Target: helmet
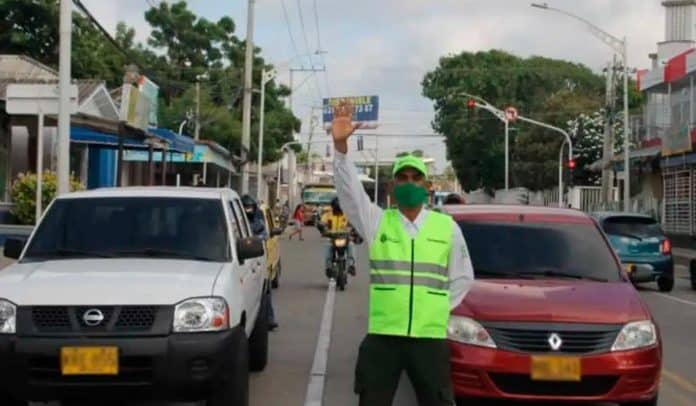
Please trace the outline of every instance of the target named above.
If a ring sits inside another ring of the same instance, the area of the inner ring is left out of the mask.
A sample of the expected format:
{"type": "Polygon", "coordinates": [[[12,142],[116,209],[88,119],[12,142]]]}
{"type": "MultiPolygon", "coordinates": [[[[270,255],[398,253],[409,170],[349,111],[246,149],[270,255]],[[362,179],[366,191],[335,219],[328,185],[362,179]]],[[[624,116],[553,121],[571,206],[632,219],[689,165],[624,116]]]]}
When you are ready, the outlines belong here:
{"type": "Polygon", "coordinates": [[[332,199],[331,203],[331,207],[334,213],[340,213],[342,212],[339,201],[338,197],[336,197],[332,199]]]}
{"type": "Polygon", "coordinates": [[[246,194],[241,197],[242,204],[247,211],[253,210],[256,209],[257,205],[256,201],[250,195],[246,194]]]}

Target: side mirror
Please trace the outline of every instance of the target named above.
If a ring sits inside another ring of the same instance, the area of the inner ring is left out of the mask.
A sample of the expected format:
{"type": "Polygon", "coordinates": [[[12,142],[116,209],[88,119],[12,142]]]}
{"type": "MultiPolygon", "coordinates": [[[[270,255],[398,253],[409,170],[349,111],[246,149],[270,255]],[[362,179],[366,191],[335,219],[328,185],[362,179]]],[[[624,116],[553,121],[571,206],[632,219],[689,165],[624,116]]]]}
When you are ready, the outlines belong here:
{"type": "Polygon", "coordinates": [[[281,228],[274,228],[271,233],[271,236],[278,236],[282,235],[283,231],[281,228]]]}
{"type": "Polygon", "coordinates": [[[5,242],[4,247],[4,256],[11,259],[19,259],[26,243],[26,241],[21,239],[8,238],[5,242]]]}
{"type": "Polygon", "coordinates": [[[240,263],[244,263],[248,259],[256,258],[264,256],[264,243],[260,238],[256,237],[252,237],[239,240],[237,244],[237,252],[238,258],[240,263]]]}

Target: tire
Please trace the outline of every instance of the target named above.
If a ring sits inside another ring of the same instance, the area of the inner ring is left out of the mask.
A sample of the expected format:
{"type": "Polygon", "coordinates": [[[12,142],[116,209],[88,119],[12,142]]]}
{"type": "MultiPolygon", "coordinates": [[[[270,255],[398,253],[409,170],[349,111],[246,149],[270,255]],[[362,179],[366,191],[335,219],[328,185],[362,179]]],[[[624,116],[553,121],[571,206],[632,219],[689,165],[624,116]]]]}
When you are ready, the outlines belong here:
{"type": "Polygon", "coordinates": [[[264,370],[267,364],[268,356],[268,306],[267,293],[264,293],[260,310],[258,315],[251,335],[249,339],[249,370],[253,372],[259,372],[264,370]]]}
{"type": "Polygon", "coordinates": [[[673,290],[674,284],[674,278],[673,278],[662,277],[657,280],[658,287],[661,292],[670,292],[673,290]]]}
{"type": "Polygon", "coordinates": [[[337,277],[336,275],[337,286],[339,290],[344,291],[345,290],[346,282],[346,273],[345,264],[344,262],[340,262],[337,266],[337,277]]]}
{"type": "Polygon", "coordinates": [[[5,406],[28,406],[30,402],[17,400],[9,395],[9,394],[0,393],[0,405],[5,406]]]}
{"type": "Polygon", "coordinates": [[[271,285],[272,289],[277,289],[279,286],[279,281],[281,273],[281,269],[282,269],[280,261],[279,261],[274,279],[272,280],[271,285]]]}
{"type": "Polygon", "coordinates": [[[692,290],[696,290],[696,259],[692,259],[690,262],[690,274],[691,286],[692,290]]]}
{"type": "Polygon", "coordinates": [[[233,360],[229,360],[229,368],[225,368],[224,375],[213,389],[210,397],[205,404],[208,406],[249,406],[249,352],[248,341],[243,330],[241,330],[241,337],[238,341],[238,346],[237,357],[233,360]]]}

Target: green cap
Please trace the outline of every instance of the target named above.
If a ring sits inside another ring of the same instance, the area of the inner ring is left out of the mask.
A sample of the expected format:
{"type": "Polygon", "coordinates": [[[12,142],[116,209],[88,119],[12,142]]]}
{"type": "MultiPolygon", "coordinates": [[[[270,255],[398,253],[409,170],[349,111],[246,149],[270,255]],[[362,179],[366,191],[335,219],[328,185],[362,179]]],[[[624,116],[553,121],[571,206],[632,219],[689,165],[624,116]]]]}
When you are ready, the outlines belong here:
{"type": "Polygon", "coordinates": [[[410,154],[398,158],[394,164],[392,175],[396,175],[400,171],[405,168],[412,168],[422,173],[427,179],[428,173],[426,165],[422,159],[410,154]]]}

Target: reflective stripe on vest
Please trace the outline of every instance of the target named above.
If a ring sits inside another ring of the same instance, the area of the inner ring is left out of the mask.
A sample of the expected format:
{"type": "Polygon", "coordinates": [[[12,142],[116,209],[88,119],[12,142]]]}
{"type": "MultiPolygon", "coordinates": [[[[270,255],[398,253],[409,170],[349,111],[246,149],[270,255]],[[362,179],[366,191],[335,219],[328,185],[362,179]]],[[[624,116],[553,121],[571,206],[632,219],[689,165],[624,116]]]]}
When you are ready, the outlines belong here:
{"type": "Polygon", "coordinates": [[[404,229],[399,212],[395,210],[386,210],[370,249],[370,303],[369,330],[370,334],[377,334],[429,338],[446,338],[447,326],[449,318],[449,274],[448,269],[449,255],[451,251],[454,222],[450,216],[430,211],[416,237],[412,238],[404,229]]]}

